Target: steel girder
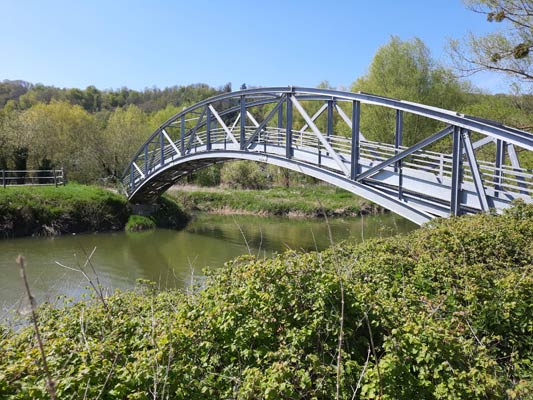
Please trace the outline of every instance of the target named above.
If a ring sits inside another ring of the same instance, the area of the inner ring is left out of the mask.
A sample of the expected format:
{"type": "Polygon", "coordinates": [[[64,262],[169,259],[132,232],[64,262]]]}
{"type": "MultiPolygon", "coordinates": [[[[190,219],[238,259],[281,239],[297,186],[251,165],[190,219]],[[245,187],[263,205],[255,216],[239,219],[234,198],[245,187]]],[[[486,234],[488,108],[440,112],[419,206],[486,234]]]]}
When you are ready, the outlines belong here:
{"type": "Polygon", "coordinates": [[[531,203],[533,195],[533,171],[520,168],[516,148],[533,151],[533,135],[498,123],[424,105],[362,93],[354,93],[323,89],[289,87],[253,89],[219,95],[195,104],[170,118],[153,133],[135,155],[126,169],[122,182],[129,199],[134,202],[151,201],[181,177],[211,164],[234,159],[245,159],[269,163],[302,172],[343,188],[375,202],[420,224],[434,217],[506,208],[516,197],[531,203]],[[359,130],[361,110],[363,104],[376,105],[396,110],[394,145],[368,141],[359,130]],[[409,134],[403,130],[404,113],[416,114],[445,124],[445,128],[408,148],[402,146],[402,138],[409,134]],[[476,159],[475,150],[491,143],[496,143],[495,163],[476,159]],[[447,137],[452,137],[453,149],[451,154],[432,152],[427,147],[447,137]],[[351,132],[349,136],[334,135],[335,113],[351,132]],[[319,105],[312,117],[307,109],[311,102],[319,105]],[[323,132],[316,123],[323,115],[326,119],[323,132]],[[296,116],[305,122],[299,129],[294,125],[296,116]],[[483,137],[472,144],[471,131],[483,137]],[[350,105],[352,115],[348,116],[341,104],[350,105]],[[512,165],[504,165],[506,151],[512,165]]]}

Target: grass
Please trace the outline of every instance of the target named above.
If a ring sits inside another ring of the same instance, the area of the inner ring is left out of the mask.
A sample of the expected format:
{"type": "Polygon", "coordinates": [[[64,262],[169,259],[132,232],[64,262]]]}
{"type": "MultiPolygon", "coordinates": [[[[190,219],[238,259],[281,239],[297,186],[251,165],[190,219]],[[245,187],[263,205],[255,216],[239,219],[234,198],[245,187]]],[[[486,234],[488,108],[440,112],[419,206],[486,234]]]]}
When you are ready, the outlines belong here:
{"type": "Polygon", "coordinates": [[[51,235],[90,231],[104,231],[122,229],[126,222],[130,212],[125,198],[109,191],[97,187],[74,184],[59,187],[43,186],[21,187],[10,187],[0,190],[0,236],[7,237],[39,235],[51,235]]]}
{"type": "Polygon", "coordinates": [[[344,190],[327,185],[311,185],[313,186],[278,187],[262,190],[242,190],[215,188],[204,189],[200,188],[178,188],[169,191],[169,195],[176,198],[183,207],[190,210],[210,212],[256,213],[281,216],[286,215],[296,215],[317,217],[328,216],[354,216],[382,212],[381,208],[344,190]]]}
{"type": "MultiPolygon", "coordinates": [[[[120,230],[124,228],[132,211],[125,197],[99,187],[70,183],[64,186],[56,187],[47,186],[9,187],[0,190],[0,237],[6,238],[24,236],[48,236],[72,233],[120,230]]],[[[174,200],[163,197],[157,203],[157,210],[152,217],[153,222],[158,226],[170,228],[178,228],[183,226],[189,218],[174,200]]]]}

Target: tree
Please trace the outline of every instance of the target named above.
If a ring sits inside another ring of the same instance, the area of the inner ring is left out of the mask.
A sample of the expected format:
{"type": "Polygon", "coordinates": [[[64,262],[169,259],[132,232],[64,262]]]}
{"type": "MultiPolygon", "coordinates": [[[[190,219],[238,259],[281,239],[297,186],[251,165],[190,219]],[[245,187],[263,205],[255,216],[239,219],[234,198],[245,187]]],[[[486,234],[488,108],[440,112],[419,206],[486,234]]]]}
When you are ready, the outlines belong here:
{"type": "MultiPolygon", "coordinates": [[[[465,102],[465,92],[469,89],[468,84],[461,84],[450,71],[437,64],[432,60],[429,50],[419,38],[404,42],[397,37],[392,37],[388,43],[377,50],[366,75],[356,80],[351,87],[352,91],[361,91],[383,96],[406,100],[448,109],[459,109],[465,102]]],[[[395,116],[394,110],[378,106],[364,106],[361,121],[361,130],[366,137],[372,140],[387,142],[392,142],[394,136],[395,116]]],[[[435,132],[439,127],[439,123],[430,119],[410,114],[405,114],[404,119],[403,132],[404,144],[410,145],[435,132]]]]}
{"type": "Polygon", "coordinates": [[[533,47],[533,0],[465,0],[467,7],[474,12],[484,15],[489,23],[497,23],[502,30],[482,36],[476,35],[472,33],[466,38],[461,41],[457,40],[450,41],[449,50],[457,68],[465,74],[472,74],[481,71],[496,71],[529,83],[533,83],[533,68],[531,51],[533,47]]]}
{"type": "Polygon", "coordinates": [[[38,104],[20,113],[15,122],[15,127],[12,131],[12,139],[14,149],[27,147],[28,151],[28,166],[35,169],[39,169],[64,166],[71,179],[83,182],[90,181],[98,177],[96,152],[94,147],[99,140],[98,133],[95,128],[94,117],[81,107],[64,102],[53,101],[49,104],[38,104]]]}
{"type": "Polygon", "coordinates": [[[129,161],[144,141],[148,138],[150,131],[146,115],[141,109],[134,105],[131,105],[125,108],[118,108],[110,117],[104,131],[98,154],[100,158],[105,174],[113,178],[120,178],[124,169],[129,161]]]}

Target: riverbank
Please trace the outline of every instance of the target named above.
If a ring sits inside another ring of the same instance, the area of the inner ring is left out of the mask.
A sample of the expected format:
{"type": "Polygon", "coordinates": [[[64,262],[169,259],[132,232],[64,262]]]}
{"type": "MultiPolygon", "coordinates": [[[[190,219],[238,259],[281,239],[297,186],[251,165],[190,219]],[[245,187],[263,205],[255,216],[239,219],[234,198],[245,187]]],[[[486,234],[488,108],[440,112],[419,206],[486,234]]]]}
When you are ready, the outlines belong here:
{"type": "MultiPolygon", "coordinates": [[[[8,187],[0,190],[0,238],[6,238],[26,236],[51,236],[74,233],[112,231],[124,229],[129,218],[132,214],[132,210],[125,197],[95,186],[81,185],[70,183],[60,187],[45,186],[8,187]]],[[[189,218],[173,200],[165,198],[160,201],[158,211],[151,217],[157,226],[173,228],[183,226],[189,218]]]]}
{"type": "MultiPolygon", "coordinates": [[[[54,380],[58,398],[95,398],[105,392],[108,399],[143,398],[155,393],[162,398],[326,398],[383,399],[438,399],[529,398],[533,392],[530,378],[533,343],[531,294],[533,290],[533,205],[521,205],[500,215],[476,215],[437,221],[408,235],[367,241],[358,245],[344,242],[322,252],[299,253],[291,251],[274,258],[259,259],[249,256],[238,258],[200,282],[196,292],[174,291],[157,292],[156,285],[144,282],[137,290],[85,301],[58,309],[43,305],[39,310],[39,325],[50,376],[54,380]]],[[[32,325],[15,331],[5,326],[0,329],[0,398],[47,398],[46,379],[32,325]]]]}
{"type": "Polygon", "coordinates": [[[355,216],[384,213],[383,208],[344,190],[327,185],[317,185],[284,187],[278,187],[262,190],[244,190],[228,189],[219,187],[209,188],[177,185],[169,189],[167,193],[187,210],[223,214],[243,214],[310,217],[355,216]]]}

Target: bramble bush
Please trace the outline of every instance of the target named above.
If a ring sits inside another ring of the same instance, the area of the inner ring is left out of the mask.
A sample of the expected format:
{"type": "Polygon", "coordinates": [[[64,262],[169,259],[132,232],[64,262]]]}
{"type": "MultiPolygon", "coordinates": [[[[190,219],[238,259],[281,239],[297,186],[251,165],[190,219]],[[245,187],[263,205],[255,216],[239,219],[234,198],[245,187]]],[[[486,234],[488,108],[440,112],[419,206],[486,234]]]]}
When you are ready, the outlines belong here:
{"type": "MultiPolygon", "coordinates": [[[[501,215],[481,215],[438,220],[408,235],[368,241],[358,246],[345,241],[319,253],[287,252],[271,259],[260,260],[245,255],[208,274],[207,281],[193,296],[179,291],[158,292],[153,284],[143,283],[135,291],[115,293],[107,299],[108,310],[94,298],[64,307],[41,306],[39,322],[49,365],[60,398],[144,399],[155,398],[198,399],[209,398],[270,399],[289,398],[332,399],[339,386],[339,399],[527,399],[533,396],[532,374],[533,348],[533,273],[533,205],[518,204],[501,215]]],[[[0,329],[0,397],[10,399],[47,398],[44,373],[31,326],[14,331],[6,327],[0,329]]]]}

